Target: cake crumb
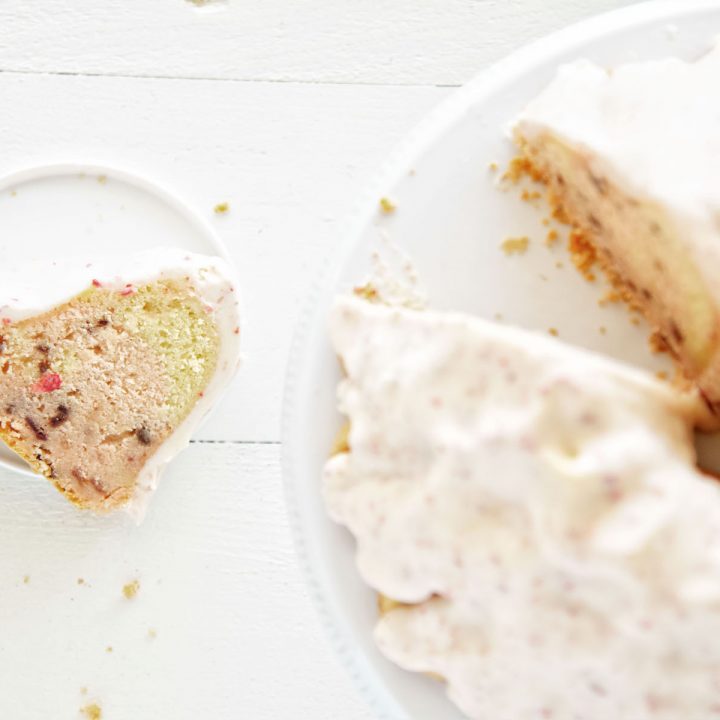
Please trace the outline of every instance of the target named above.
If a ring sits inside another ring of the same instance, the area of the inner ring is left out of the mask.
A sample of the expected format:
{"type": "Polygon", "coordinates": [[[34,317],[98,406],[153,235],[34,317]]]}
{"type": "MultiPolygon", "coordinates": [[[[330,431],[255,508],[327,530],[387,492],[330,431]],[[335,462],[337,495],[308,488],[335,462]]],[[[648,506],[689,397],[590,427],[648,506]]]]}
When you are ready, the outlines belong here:
{"type": "Polygon", "coordinates": [[[494,162],[494,161],[489,163],[488,167],[490,171],[495,172],[497,171],[499,167],[497,162],[494,162]]]}
{"type": "Polygon", "coordinates": [[[157,633],[155,629],[151,627],[148,631],[148,638],[153,640],[157,638],[157,633]]]}
{"type": "Polygon", "coordinates": [[[597,260],[597,255],[594,247],[580,230],[574,229],[570,232],[568,243],[568,248],[574,265],[589,282],[595,281],[596,277],[592,270],[597,260]]]}
{"type": "Polygon", "coordinates": [[[77,580],[77,584],[80,585],[84,585],[85,583],[84,579],[82,578],[78,578],[77,580]]]}
{"type": "Polygon", "coordinates": [[[545,244],[549,247],[555,245],[559,238],[559,233],[554,229],[548,230],[545,240],[545,244]]]}
{"type": "Polygon", "coordinates": [[[640,319],[637,315],[633,315],[630,319],[631,325],[632,323],[634,326],[638,326],[642,323],[640,319]]]}
{"type": "Polygon", "coordinates": [[[88,720],[102,720],[102,711],[100,706],[96,702],[81,708],[81,712],[85,715],[88,720]]]}
{"type": "Polygon", "coordinates": [[[136,579],[129,583],[128,583],[123,587],[122,592],[125,598],[129,600],[134,598],[137,594],[140,588],[140,582],[136,579]]]}
{"type": "Polygon", "coordinates": [[[563,262],[562,261],[558,261],[555,263],[555,267],[558,269],[562,269],[565,267],[563,262]]]}
{"type": "Polygon", "coordinates": [[[546,227],[550,226],[551,222],[551,219],[548,217],[546,217],[542,219],[542,225],[546,227]]]}
{"type": "Polygon", "coordinates": [[[521,199],[524,201],[529,202],[540,199],[542,195],[539,191],[524,189],[521,193],[521,199]]]}
{"type": "Polygon", "coordinates": [[[668,379],[668,374],[667,372],[662,370],[658,370],[657,372],[656,370],[655,376],[659,379],[665,381],[668,379]]]}
{"type": "Polygon", "coordinates": [[[358,286],[353,289],[353,294],[360,298],[372,303],[380,303],[381,301],[380,295],[377,289],[369,282],[361,286],[358,286]]]}
{"type": "Polygon", "coordinates": [[[97,177],[98,184],[106,184],[108,179],[106,175],[102,174],[97,177]]]}
{"type": "Polygon", "coordinates": [[[23,583],[27,585],[28,584],[30,583],[30,577],[29,575],[25,575],[23,578],[23,583]]]}
{"type": "Polygon", "coordinates": [[[599,333],[602,335],[606,335],[607,331],[606,327],[604,326],[600,326],[599,329],[599,333]]]}
{"type": "Polygon", "coordinates": [[[528,177],[537,182],[541,182],[545,179],[543,173],[538,170],[525,156],[516,156],[510,162],[508,168],[502,176],[502,180],[507,180],[513,183],[518,183],[524,177],[528,177]]]}
{"type": "Polygon", "coordinates": [[[396,209],[396,205],[390,199],[386,197],[381,197],[379,203],[382,212],[386,214],[392,214],[396,209]]]}
{"type": "Polygon", "coordinates": [[[225,214],[229,212],[230,207],[228,202],[222,202],[215,205],[214,210],[215,214],[225,214]]]}
{"type": "Polygon", "coordinates": [[[113,651],[113,647],[111,646],[107,646],[106,649],[106,653],[112,653],[113,651]]]}
{"type": "Polygon", "coordinates": [[[497,321],[502,321],[503,319],[503,314],[498,312],[494,314],[494,319],[497,321]]]}
{"type": "Polygon", "coordinates": [[[527,251],[529,244],[529,238],[525,236],[521,237],[511,237],[504,240],[501,244],[501,248],[506,255],[523,254],[527,251]]]}
{"type": "Polygon", "coordinates": [[[558,331],[556,328],[552,327],[548,329],[548,332],[551,336],[556,337],[559,335],[558,331]]]}
{"type": "Polygon", "coordinates": [[[80,688],[80,694],[83,695],[87,695],[88,690],[87,687],[84,686],[80,688]]]}
{"type": "Polygon", "coordinates": [[[669,351],[669,347],[662,334],[657,330],[652,333],[648,339],[648,341],[651,351],[655,354],[665,353],[669,351]]]}

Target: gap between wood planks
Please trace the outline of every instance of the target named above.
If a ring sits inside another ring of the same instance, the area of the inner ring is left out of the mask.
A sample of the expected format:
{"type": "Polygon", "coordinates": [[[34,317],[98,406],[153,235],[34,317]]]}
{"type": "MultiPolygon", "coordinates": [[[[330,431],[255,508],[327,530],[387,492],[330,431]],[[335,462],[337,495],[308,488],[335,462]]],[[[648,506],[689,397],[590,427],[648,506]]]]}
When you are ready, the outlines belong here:
{"type": "Polygon", "coordinates": [[[259,446],[263,445],[274,446],[278,446],[282,444],[281,440],[228,440],[195,439],[190,440],[190,444],[221,444],[244,445],[248,445],[259,446]]]}
{"type": "Polygon", "coordinates": [[[264,84],[318,85],[337,86],[393,87],[424,88],[454,88],[461,87],[462,83],[449,83],[373,82],[365,81],[313,80],[275,78],[230,78],[207,76],[198,76],[139,74],[67,71],[29,70],[0,68],[0,75],[26,75],[30,76],[107,78],[149,80],[188,81],[199,81],[225,83],[264,84]]]}

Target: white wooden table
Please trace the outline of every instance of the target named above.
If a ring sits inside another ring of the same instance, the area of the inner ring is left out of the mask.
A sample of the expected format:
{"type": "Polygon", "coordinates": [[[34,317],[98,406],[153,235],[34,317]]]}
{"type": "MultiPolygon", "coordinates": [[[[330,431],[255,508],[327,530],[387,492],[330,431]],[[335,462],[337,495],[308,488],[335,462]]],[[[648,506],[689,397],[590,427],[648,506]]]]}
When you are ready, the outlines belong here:
{"type": "Polygon", "coordinates": [[[246,307],[245,363],[233,390],[191,447],[168,471],[145,526],[133,531],[115,524],[89,524],[42,483],[0,472],[0,674],[0,719],[61,720],[81,717],[80,708],[97,700],[106,720],[290,719],[367,720],[372,716],[329,648],[297,568],[284,510],[279,463],[279,426],[284,368],[298,308],[322,259],[333,251],[358,195],[396,141],[453,88],[526,41],[589,15],[625,4],[622,0],[233,0],[198,6],[185,0],[6,0],[0,7],[0,174],[37,162],[87,161],[133,169],[172,189],[212,219],[238,265],[246,307]],[[47,493],[47,515],[14,523],[28,493],[47,493]],[[141,592],[129,612],[119,591],[124,579],[140,578],[141,592]],[[90,626],[106,622],[111,612],[113,635],[101,647],[90,626]],[[174,602],[154,603],[153,586],[172,587],[174,602]],[[72,625],[72,639],[58,647],[56,624],[72,625]],[[69,531],[83,535],[81,550],[62,541],[69,531]],[[230,213],[215,217],[213,206],[229,201],[230,213]],[[148,544],[148,527],[164,540],[148,544]],[[201,502],[196,501],[198,484],[207,489],[201,502]],[[95,575],[78,584],[84,568],[95,575]]]}

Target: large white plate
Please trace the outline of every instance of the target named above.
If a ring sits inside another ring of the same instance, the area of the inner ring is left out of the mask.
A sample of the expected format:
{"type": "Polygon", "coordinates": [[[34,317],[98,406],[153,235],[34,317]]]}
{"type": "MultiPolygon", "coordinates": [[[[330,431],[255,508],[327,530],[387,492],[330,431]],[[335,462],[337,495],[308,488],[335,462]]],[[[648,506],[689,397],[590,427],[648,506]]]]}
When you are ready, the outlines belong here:
{"type": "Polygon", "coordinates": [[[432,307],[461,310],[491,319],[501,312],[504,321],[535,329],[557,328],[563,339],[648,368],[657,368],[662,361],[651,355],[646,344],[647,328],[633,326],[624,308],[599,308],[601,289],[584,281],[570,267],[562,247],[552,252],[541,245],[546,230],[540,224],[538,211],[518,201],[517,193],[500,193],[487,166],[492,162],[507,163],[513,152],[501,129],[551,78],[559,64],[584,56],[604,65],[675,55],[689,59],[701,55],[720,31],[720,9],[717,2],[675,2],[645,3],[602,16],[567,29],[527,47],[480,75],[438,108],[401,146],[363,201],[340,254],[316,286],[298,328],[287,376],[284,421],[284,471],[289,509],[299,552],[318,605],[335,645],[380,717],[407,720],[453,720],[461,716],[446,699],[440,683],[401,671],[382,658],[372,643],[372,631],[377,615],[375,595],[361,581],[355,569],[353,541],[345,531],[328,520],[321,501],[320,472],[341,422],[334,404],[338,369],[327,340],[326,319],[333,296],[362,281],[369,269],[370,249],[382,231],[411,255],[426,286],[432,307]],[[529,235],[534,241],[526,256],[507,258],[497,247],[506,236],[529,235]],[[378,214],[378,199],[386,194],[396,200],[398,211],[388,217],[378,214]]]}
{"type": "MultiPolygon", "coordinates": [[[[8,265],[32,267],[33,260],[47,256],[57,257],[60,252],[67,256],[90,257],[105,253],[131,252],[161,245],[175,246],[195,252],[228,257],[223,244],[209,224],[169,192],[136,175],[110,167],[84,164],[55,164],[22,169],[0,178],[0,267],[8,265]]],[[[0,467],[31,475],[26,463],[0,443],[0,467]]]]}

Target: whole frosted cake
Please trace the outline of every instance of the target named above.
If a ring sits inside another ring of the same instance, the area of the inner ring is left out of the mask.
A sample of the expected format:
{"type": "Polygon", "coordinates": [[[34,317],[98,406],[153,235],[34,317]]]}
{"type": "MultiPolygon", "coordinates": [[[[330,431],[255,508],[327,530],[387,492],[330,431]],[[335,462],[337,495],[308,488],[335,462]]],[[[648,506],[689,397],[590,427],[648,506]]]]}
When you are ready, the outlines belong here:
{"type": "Polygon", "coordinates": [[[714,410],[720,411],[720,94],[714,91],[720,80],[720,46],[692,63],[673,58],[622,65],[609,70],[584,60],[562,67],[548,87],[526,107],[514,124],[513,133],[526,164],[547,184],[556,212],[582,232],[613,279],[634,306],[641,309],[678,360],[686,376],[697,382],[714,410]]]}
{"type": "Polygon", "coordinates": [[[324,490],[328,513],[356,536],[358,569],[368,584],[387,599],[375,633],[380,650],[403,668],[443,678],[453,701],[473,720],[610,720],[704,720],[720,713],[720,485],[696,469],[692,426],[707,421],[707,407],[697,393],[683,394],[648,374],[540,335],[466,316],[393,308],[352,297],[339,297],[331,315],[331,340],[345,373],[339,388],[339,408],[350,424],[346,439],[324,470],[324,490]]]}
{"type": "Polygon", "coordinates": [[[161,469],[188,441],[191,433],[235,373],[239,355],[239,318],[236,286],[231,268],[220,258],[195,255],[179,250],[165,248],[89,263],[55,263],[43,269],[33,265],[31,279],[19,282],[5,274],[0,302],[0,437],[37,472],[45,476],[70,500],[83,508],[106,510],[129,505],[140,512],[148,494],[154,489],[161,469]]]}

